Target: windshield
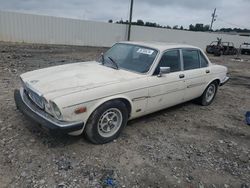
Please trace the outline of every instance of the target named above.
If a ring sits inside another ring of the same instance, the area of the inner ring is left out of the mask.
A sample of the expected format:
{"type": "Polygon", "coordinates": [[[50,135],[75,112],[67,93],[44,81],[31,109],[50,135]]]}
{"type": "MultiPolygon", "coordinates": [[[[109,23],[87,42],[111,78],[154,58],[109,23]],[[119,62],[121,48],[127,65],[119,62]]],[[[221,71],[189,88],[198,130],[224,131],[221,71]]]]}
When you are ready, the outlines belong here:
{"type": "Polygon", "coordinates": [[[144,73],[148,72],[157,54],[157,50],[149,48],[136,45],[119,43],[117,44],[116,44],[105,53],[103,57],[104,62],[102,63],[105,65],[112,66],[112,67],[124,69],[141,73],[144,73]]]}

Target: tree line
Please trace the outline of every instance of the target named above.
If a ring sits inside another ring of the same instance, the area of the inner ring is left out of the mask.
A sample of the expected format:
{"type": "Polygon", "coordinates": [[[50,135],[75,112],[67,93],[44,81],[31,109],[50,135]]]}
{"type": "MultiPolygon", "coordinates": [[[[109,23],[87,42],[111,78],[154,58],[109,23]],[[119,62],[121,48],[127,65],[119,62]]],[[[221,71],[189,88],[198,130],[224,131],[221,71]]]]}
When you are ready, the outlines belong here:
{"type": "MultiPolygon", "coordinates": [[[[210,31],[210,26],[205,24],[200,23],[192,24],[189,25],[189,28],[185,28],[182,26],[176,25],[172,27],[168,25],[166,26],[161,25],[154,22],[144,22],[144,21],[139,19],[135,22],[130,23],[133,25],[144,26],[150,27],[163,28],[169,29],[182,30],[194,31],[198,31],[205,32],[210,31]]],[[[215,30],[212,31],[219,32],[231,32],[246,33],[250,33],[250,31],[249,29],[233,28],[223,28],[215,30]]],[[[122,20],[114,22],[111,19],[107,22],[111,23],[122,24],[127,24],[129,23],[128,20],[124,21],[122,20]]]]}

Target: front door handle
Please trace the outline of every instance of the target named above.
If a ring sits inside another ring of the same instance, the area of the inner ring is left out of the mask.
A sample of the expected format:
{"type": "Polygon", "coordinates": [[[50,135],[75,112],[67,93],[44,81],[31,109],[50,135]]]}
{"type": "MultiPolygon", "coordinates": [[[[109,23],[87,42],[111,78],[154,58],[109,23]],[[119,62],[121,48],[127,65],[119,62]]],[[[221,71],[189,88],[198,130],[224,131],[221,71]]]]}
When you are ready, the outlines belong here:
{"type": "Polygon", "coordinates": [[[210,70],[206,70],[207,75],[209,72],[210,74],[210,70]]]}
{"type": "Polygon", "coordinates": [[[180,78],[184,78],[186,76],[184,74],[180,74],[179,77],[180,78]]]}

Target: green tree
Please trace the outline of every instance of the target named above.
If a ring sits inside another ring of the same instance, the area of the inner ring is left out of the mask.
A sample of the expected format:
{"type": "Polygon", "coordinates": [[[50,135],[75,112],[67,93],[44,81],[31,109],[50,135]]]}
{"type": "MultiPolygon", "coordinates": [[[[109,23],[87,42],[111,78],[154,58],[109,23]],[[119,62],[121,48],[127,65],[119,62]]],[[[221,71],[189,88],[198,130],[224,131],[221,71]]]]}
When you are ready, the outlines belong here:
{"type": "Polygon", "coordinates": [[[155,23],[150,22],[146,22],[145,25],[146,26],[153,27],[157,27],[157,24],[155,23]]]}
{"type": "Polygon", "coordinates": [[[198,22],[195,26],[195,31],[203,31],[203,24],[199,23],[198,22]]]}
{"type": "Polygon", "coordinates": [[[178,29],[178,25],[176,25],[172,27],[174,28],[172,29],[178,29]]]}
{"type": "Polygon", "coordinates": [[[138,25],[143,26],[144,24],[143,20],[137,20],[136,25],[138,25]]]}
{"type": "Polygon", "coordinates": [[[204,31],[209,31],[210,26],[209,25],[205,25],[204,27],[204,31]]]}
{"type": "Polygon", "coordinates": [[[189,30],[192,31],[209,31],[209,25],[205,25],[201,23],[196,23],[195,26],[191,24],[189,27],[189,30]]]}
{"type": "Polygon", "coordinates": [[[194,25],[190,24],[189,27],[190,32],[191,31],[195,31],[195,29],[194,25]]]}

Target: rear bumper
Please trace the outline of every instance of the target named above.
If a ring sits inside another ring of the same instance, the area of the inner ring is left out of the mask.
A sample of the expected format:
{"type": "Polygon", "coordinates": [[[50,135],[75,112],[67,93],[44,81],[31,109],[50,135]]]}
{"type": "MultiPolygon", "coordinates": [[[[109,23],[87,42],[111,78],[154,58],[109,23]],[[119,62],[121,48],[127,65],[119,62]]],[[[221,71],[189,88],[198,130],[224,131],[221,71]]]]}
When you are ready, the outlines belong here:
{"type": "Polygon", "coordinates": [[[59,131],[63,133],[67,133],[77,131],[82,129],[85,123],[81,122],[70,122],[60,121],[51,116],[39,108],[31,102],[23,91],[22,87],[20,90],[15,90],[14,95],[16,105],[19,110],[25,115],[34,121],[38,123],[43,127],[51,131],[59,131]]]}
{"type": "Polygon", "coordinates": [[[221,81],[220,86],[222,86],[228,82],[229,81],[229,77],[226,77],[221,81]]]}

